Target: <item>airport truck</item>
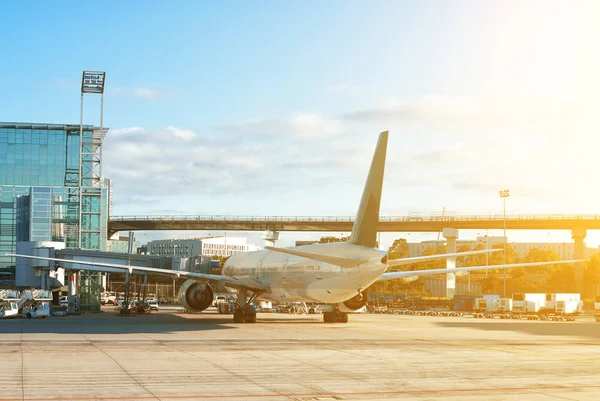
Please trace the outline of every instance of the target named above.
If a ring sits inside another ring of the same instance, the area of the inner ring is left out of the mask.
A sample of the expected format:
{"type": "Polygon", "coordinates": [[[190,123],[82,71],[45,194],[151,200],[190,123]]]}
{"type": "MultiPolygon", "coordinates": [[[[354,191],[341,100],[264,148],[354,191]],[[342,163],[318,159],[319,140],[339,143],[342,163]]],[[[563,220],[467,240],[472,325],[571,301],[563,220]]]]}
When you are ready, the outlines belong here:
{"type": "Polygon", "coordinates": [[[493,318],[497,317],[504,318],[510,318],[512,307],[513,300],[509,298],[477,298],[475,301],[474,312],[473,317],[478,318],[484,318],[482,317],[493,318]]]}
{"type": "Polygon", "coordinates": [[[600,322],[600,296],[596,296],[595,299],[594,305],[595,315],[596,322],[600,322]]]}

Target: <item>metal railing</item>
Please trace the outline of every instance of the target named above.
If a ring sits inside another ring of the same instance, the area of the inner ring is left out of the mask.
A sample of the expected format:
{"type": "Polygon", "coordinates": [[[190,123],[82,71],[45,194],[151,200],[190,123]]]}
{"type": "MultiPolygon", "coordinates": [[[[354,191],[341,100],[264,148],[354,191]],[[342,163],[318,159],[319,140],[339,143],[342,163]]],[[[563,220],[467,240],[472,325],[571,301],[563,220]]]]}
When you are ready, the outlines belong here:
{"type": "MultiPolygon", "coordinates": [[[[353,222],[356,218],[347,216],[250,216],[228,215],[150,215],[146,216],[113,216],[108,219],[114,221],[193,221],[215,221],[268,222],[315,222],[319,223],[328,222],[353,222]]],[[[380,222],[447,222],[502,221],[505,215],[499,214],[497,215],[457,215],[443,216],[439,215],[423,216],[418,215],[402,216],[380,216],[380,222]]],[[[506,215],[506,219],[512,221],[529,221],[552,220],[574,221],[575,220],[600,220],[600,214],[521,214],[517,215],[506,215]]]]}

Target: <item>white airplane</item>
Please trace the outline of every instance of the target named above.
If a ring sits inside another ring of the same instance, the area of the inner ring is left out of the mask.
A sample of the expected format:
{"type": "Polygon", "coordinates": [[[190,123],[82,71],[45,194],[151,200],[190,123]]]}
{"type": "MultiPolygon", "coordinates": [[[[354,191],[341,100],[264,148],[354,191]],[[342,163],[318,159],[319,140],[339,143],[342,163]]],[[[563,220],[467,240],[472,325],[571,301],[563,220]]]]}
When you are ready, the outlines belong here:
{"type": "Polygon", "coordinates": [[[314,302],[331,304],[331,310],[323,314],[325,323],[348,322],[348,313],[361,308],[366,304],[369,285],[377,281],[395,279],[411,281],[420,276],[451,273],[464,274],[470,271],[581,262],[577,260],[423,270],[385,272],[388,268],[425,261],[494,252],[499,250],[486,250],[387,260],[387,252],[376,248],[376,239],[388,136],[387,130],[380,134],[350,238],[347,243],[335,243],[317,244],[287,248],[268,247],[264,250],[237,254],[230,257],[225,264],[221,275],[207,274],[114,264],[90,262],[12,254],[6,255],[34,259],[48,260],[65,264],[76,264],[75,270],[95,270],[94,266],[124,269],[132,273],[136,272],[188,278],[181,287],[178,295],[180,303],[189,310],[203,311],[213,303],[212,283],[221,283],[238,292],[238,299],[234,313],[234,323],[256,322],[256,314],[249,305],[256,300],[267,300],[281,302],[314,302]]]}

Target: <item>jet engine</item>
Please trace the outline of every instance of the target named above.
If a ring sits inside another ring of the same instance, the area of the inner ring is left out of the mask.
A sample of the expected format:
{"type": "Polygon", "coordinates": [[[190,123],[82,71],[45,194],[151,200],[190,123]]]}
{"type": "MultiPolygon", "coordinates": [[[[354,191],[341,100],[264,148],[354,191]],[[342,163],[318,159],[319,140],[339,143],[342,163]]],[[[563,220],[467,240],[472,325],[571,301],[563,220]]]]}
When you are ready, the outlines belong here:
{"type": "Polygon", "coordinates": [[[359,309],[365,306],[367,302],[368,296],[368,294],[366,290],[358,294],[352,298],[344,302],[343,305],[346,308],[350,311],[354,311],[359,309]]]}
{"type": "Polygon", "coordinates": [[[211,305],[213,301],[213,291],[210,285],[206,283],[202,283],[192,280],[188,280],[183,283],[179,290],[178,297],[179,302],[187,309],[193,311],[203,311],[211,305]]]}

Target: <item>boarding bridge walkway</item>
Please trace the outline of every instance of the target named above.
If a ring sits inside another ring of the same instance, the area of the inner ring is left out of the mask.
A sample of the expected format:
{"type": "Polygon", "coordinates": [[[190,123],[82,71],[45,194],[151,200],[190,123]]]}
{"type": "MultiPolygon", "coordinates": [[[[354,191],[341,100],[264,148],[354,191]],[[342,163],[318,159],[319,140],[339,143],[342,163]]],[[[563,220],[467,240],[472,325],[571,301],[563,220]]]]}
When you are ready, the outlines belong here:
{"type": "MultiPolygon", "coordinates": [[[[349,232],[352,228],[354,217],[318,216],[271,216],[176,215],[172,216],[114,216],[109,219],[109,235],[121,231],[177,230],[263,231],[349,232]]],[[[440,215],[422,216],[418,215],[400,216],[380,216],[378,232],[442,232],[443,228],[466,229],[503,229],[505,223],[504,214],[494,215],[440,215]]],[[[581,230],[600,229],[600,214],[511,214],[506,216],[506,228],[512,230],[518,229],[527,230],[581,230]]]]}

